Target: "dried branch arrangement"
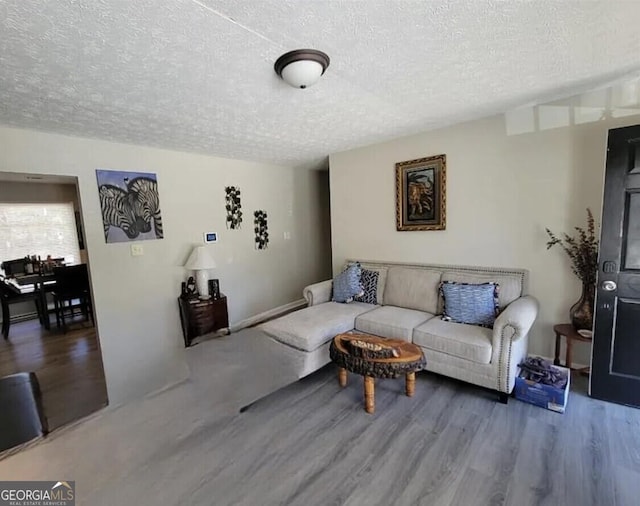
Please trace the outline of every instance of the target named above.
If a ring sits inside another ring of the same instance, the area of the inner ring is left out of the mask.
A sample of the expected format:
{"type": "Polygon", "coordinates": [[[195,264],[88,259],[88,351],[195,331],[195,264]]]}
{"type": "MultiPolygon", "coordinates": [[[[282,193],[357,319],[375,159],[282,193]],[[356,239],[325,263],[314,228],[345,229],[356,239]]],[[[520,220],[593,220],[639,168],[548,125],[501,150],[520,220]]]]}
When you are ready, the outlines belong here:
{"type": "Polygon", "coordinates": [[[599,245],[595,233],[595,223],[591,210],[587,208],[587,226],[586,230],[580,227],[574,227],[577,233],[573,238],[564,232],[561,239],[558,237],[546,227],[546,231],[550,239],[547,243],[547,250],[555,245],[559,245],[564,250],[571,260],[571,265],[573,273],[586,285],[595,285],[598,266],[598,251],[599,245]]]}

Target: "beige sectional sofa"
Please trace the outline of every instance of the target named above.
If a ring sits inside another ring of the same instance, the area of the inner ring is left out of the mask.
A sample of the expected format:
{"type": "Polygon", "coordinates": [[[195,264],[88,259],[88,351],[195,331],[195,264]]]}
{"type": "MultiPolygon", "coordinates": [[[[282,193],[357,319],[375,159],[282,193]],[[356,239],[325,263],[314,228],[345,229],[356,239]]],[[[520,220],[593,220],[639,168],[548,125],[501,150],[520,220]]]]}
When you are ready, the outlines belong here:
{"type": "Polygon", "coordinates": [[[328,348],[331,340],[336,334],[353,330],[382,337],[403,339],[419,345],[424,351],[427,361],[427,370],[498,391],[504,401],[513,389],[518,365],[526,356],[529,331],[537,315],[538,303],[533,297],[527,295],[527,271],[514,269],[360,261],[362,268],[379,272],[375,305],[355,301],[347,304],[331,302],[332,280],[305,287],[304,294],[308,307],[261,325],[260,329],[287,349],[295,361],[298,377],[303,377],[330,362],[328,348]],[[439,294],[440,281],[453,281],[469,283],[497,282],[499,286],[499,300],[500,312],[492,328],[443,321],[440,316],[443,310],[443,302],[439,294]]]}

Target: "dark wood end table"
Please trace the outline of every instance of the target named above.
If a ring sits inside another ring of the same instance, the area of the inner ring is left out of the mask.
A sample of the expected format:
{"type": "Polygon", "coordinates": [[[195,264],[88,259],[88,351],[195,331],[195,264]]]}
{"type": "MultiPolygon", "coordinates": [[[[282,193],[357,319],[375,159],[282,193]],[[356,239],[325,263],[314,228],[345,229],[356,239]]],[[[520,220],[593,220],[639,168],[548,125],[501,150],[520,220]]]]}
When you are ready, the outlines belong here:
{"type": "Polygon", "coordinates": [[[226,295],[222,294],[217,298],[202,299],[194,298],[189,300],[179,296],[178,300],[185,347],[190,347],[193,340],[197,337],[223,329],[227,329],[229,325],[228,320],[227,300],[226,295]]]}
{"type": "Polygon", "coordinates": [[[339,366],[338,375],[340,386],[345,387],[347,382],[347,371],[362,375],[364,379],[365,412],[373,414],[375,410],[375,387],[374,378],[396,378],[400,376],[405,376],[405,387],[406,395],[412,397],[415,391],[415,372],[423,369],[426,365],[426,360],[422,351],[417,345],[399,339],[386,339],[370,335],[345,333],[337,335],[333,340],[330,346],[330,358],[339,366]]]}
{"type": "MultiPolygon", "coordinates": [[[[553,329],[556,335],[554,365],[562,365],[560,361],[560,355],[561,339],[563,335],[566,340],[565,367],[571,370],[572,368],[572,345],[573,341],[585,342],[592,343],[592,337],[585,337],[579,334],[571,323],[553,325],[553,329]]],[[[581,373],[588,374],[589,372],[589,367],[579,369],[581,373]]]]}

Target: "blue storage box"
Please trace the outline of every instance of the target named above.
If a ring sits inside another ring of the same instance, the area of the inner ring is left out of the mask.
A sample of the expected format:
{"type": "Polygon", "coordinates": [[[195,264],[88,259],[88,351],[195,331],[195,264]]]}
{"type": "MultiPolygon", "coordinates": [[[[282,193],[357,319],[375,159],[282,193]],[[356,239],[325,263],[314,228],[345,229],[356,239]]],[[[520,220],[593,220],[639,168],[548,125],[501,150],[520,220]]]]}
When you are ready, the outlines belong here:
{"type": "Polygon", "coordinates": [[[560,413],[564,413],[567,404],[571,377],[569,369],[563,367],[553,366],[567,373],[567,383],[564,389],[559,389],[552,386],[528,380],[521,377],[521,373],[519,373],[515,380],[515,386],[514,390],[516,398],[522,401],[536,405],[560,413]]]}

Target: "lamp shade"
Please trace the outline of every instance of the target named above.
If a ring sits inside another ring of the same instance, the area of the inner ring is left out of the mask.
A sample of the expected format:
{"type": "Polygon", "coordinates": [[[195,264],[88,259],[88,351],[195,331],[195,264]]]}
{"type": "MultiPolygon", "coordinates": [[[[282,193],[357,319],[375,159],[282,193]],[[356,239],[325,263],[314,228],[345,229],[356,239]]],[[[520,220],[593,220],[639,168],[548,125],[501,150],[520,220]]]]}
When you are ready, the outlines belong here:
{"type": "Polygon", "coordinates": [[[197,270],[203,270],[212,269],[216,267],[216,263],[215,262],[207,250],[206,246],[197,246],[192,252],[185,265],[186,269],[197,270]]]}

